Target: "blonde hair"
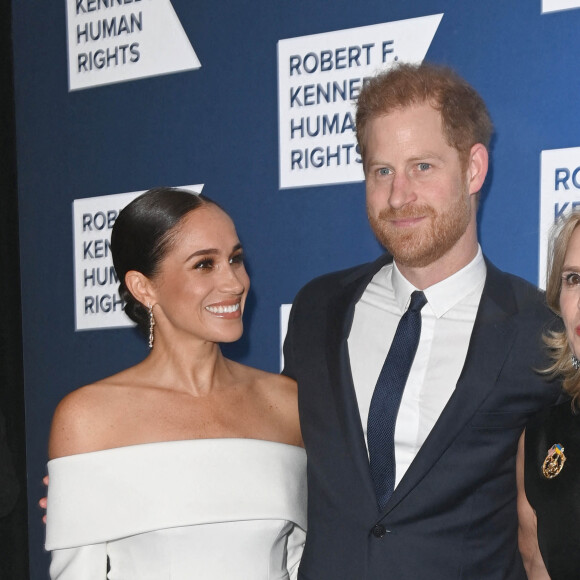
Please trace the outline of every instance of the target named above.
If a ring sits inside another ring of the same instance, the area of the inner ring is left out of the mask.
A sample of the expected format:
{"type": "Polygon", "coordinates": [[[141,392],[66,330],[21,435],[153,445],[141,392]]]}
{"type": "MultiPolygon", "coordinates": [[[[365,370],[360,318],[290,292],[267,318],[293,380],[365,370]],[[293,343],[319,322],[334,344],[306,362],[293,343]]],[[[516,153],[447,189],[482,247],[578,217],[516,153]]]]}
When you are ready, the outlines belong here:
{"type": "MultiPolygon", "coordinates": [[[[580,224],[580,211],[574,211],[566,217],[561,219],[553,226],[550,237],[547,266],[546,289],[546,301],[551,310],[561,318],[560,301],[560,295],[562,288],[562,274],[566,254],[570,240],[575,230],[580,224]]],[[[572,364],[572,353],[565,330],[559,331],[550,330],[543,335],[543,340],[549,350],[549,355],[553,362],[548,368],[542,370],[542,373],[546,374],[553,378],[560,376],[563,380],[563,389],[573,397],[574,402],[578,402],[580,395],[580,370],[576,370],[572,364]]]]}

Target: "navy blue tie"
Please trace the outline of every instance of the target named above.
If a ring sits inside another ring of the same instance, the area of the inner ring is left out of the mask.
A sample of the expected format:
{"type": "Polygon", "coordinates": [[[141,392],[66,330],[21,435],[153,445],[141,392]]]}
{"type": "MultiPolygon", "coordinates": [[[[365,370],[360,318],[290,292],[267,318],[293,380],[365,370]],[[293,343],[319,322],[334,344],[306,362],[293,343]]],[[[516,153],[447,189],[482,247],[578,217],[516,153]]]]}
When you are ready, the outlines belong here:
{"type": "Polygon", "coordinates": [[[421,310],[427,301],[423,291],[414,291],[411,295],[411,301],[408,309],[400,319],[394,338],[377,381],[370,405],[367,427],[367,438],[370,461],[370,468],[379,508],[382,512],[393,492],[395,481],[395,461],[394,440],[395,424],[402,396],[418,345],[421,331],[421,310]]]}

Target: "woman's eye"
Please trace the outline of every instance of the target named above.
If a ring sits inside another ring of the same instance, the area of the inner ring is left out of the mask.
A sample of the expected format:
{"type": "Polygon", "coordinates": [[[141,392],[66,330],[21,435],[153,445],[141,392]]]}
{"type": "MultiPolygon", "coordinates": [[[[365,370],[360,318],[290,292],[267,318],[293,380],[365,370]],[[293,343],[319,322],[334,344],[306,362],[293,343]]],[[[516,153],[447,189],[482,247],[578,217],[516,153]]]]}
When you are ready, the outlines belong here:
{"type": "Polygon", "coordinates": [[[567,285],[570,286],[576,286],[580,285],[580,274],[573,272],[575,273],[569,273],[565,275],[564,274],[564,279],[567,285]]]}
{"type": "Polygon", "coordinates": [[[231,265],[232,264],[242,264],[244,261],[244,254],[240,252],[240,253],[237,254],[231,257],[229,261],[231,265]]]}
{"type": "Polygon", "coordinates": [[[213,260],[211,259],[204,259],[194,265],[194,269],[202,270],[211,269],[213,266],[213,260]]]}

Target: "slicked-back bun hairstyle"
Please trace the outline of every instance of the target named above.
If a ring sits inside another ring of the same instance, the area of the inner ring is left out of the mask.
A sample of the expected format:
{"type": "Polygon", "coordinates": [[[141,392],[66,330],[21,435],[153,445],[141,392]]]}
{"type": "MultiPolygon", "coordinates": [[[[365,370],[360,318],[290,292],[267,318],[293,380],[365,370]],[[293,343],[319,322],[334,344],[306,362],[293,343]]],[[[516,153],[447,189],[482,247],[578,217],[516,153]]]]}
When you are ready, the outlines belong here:
{"type": "Polygon", "coordinates": [[[111,250],[115,269],[119,282],[119,293],[125,304],[125,312],[141,329],[144,333],[148,333],[149,317],[146,305],[141,304],[130,292],[125,283],[125,275],[133,269],[152,279],[158,272],[160,264],[170,247],[180,223],[187,214],[204,206],[217,204],[207,197],[184,189],[160,187],[145,192],[130,203],[119,214],[111,232],[111,250]]]}

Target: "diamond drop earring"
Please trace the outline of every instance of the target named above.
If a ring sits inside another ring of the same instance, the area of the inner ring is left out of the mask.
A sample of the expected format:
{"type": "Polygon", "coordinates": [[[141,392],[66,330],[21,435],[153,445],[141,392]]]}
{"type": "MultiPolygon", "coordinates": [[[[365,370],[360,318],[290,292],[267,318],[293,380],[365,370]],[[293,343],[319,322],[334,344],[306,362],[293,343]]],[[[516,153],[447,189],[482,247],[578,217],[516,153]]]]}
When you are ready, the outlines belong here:
{"type": "MultiPolygon", "coordinates": [[[[152,308],[153,308],[152,305],[148,304],[149,322],[149,339],[148,344],[150,349],[154,348],[153,347],[154,341],[154,331],[155,321],[152,308]]],[[[580,365],[580,361],[578,361],[579,363],[580,365]]]]}

